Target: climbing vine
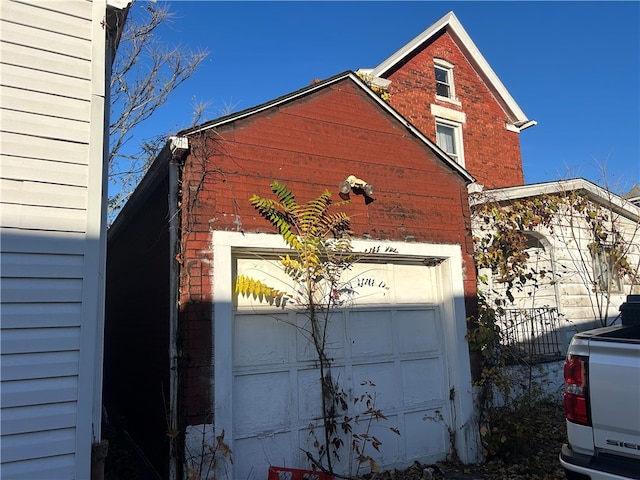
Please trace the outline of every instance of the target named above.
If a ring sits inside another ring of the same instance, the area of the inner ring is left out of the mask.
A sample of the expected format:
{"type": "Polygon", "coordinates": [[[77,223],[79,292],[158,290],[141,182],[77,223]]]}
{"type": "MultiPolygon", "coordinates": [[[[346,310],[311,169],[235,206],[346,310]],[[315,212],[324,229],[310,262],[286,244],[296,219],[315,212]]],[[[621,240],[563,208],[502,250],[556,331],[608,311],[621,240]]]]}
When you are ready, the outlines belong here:
{"type": "MultiPolygon", "coordinates": [[[[494,282],[502,287],[492,298],[499,307],[515,301],[514,293],[522,291],[526,285],[535,288],[540,280],[568,272],[576,272],[589,289],[596,316],[603,325],[607,325],[612,279],[631,286],[638,284],[638,260],[632,261],[634,240],[638,235],[638,218],[632,232],[622,232],[621,219],[616,215],[611,207],[592,200],[582,191],[574,190],[552,195],[542,195],[508,203],[492,202],[480,203],[474,207],[474,252],[476,267],[481,272],[485,269],[491,272],[494,282]],[[550,235],[557,231],[562,234],[556,236],[569,252],[573,252],[572,265],[563,265],[561,271],[552,272],[536,268],[530,261],[527,233],[542,232],[550,235]],[[593,271],[597,255],[601,255],[607,268],[607,279],[593,271]]],[[[479,273],[479,281],[488,286],[487,276],[479,273]]]]}
{"type": "MultiPolygon", "coordinates": [[[[584,196],[571,191],[569,198],[569,204],[579,217],[584,219],[588,226],[592,241],[586,246],[592,255],[604,255],[610,270],[621,279],[627,278],[631,284],[637,283],[638,266],[633,267],[629,259],[629,254],[631,250],[631,242],[626,239],[612,210],[595,203],[584,196]]],[[[592,281],[592,292],[597,293],[608,292],[611,286],[603,283],[603,279],[595,276],[592,281]]]]}
{"type": "MultiPolygon", "coordinates": [[[[535,198],[520,200],[508,205],[502,205],[496,202],[479,204],[474,210],[474,222],[477,233],[474,237],[474,257],[477,270],[490,269],[494,276],[494,280],[505,286],[505,295],[510,302],[514,302],[513,290],[521,290],[526,283],[534,284],[539,276],[544,277],[548,272],[535,270],[528,263],[529,258],[526,232],[532,231],[541,226],[553,231],[553,219],[559,207],[559,199],[552,197],[535,198]]],[[[486,284],[488,279],[480,275],[480,281],[486,284]]]]}
{"type": "Polygon", "coordinates": [[[390,95],[387,89],[380,86],[376,85],[374,81],[374,76],[360,72],[357,72],[358,77],[379,97],[386,102],[390,102],[390,95]]]}

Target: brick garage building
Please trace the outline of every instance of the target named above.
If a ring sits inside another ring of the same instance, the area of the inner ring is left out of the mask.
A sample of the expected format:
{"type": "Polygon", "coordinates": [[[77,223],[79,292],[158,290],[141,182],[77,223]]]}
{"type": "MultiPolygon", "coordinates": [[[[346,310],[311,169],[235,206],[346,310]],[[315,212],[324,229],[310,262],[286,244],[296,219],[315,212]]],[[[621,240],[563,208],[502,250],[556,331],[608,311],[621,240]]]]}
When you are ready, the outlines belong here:
{"type": "Polygon", "coordinates": [[[388,442],[381,465],[396,466],[445,458],[450,448],[446,426],[424,420],[442,413],[449,428],[455,428],[458,453],[465,461],[477,460],[469,357],[466,341],[466,317],[477,300],[467,187],[474,179],[430,140],[367,87],[354,72],[346,72],[276,100],[184,131],[169,141],[110,230],[108,248],[105,390],[108,403],[163,478],[181,478],[194,446],[205,436],[222,432],[234,451],[233,478],[264,478],[268,464],[309,467],[296,445],[315,414],[302,408],[309,388],[303,388],[314,363],[296,355],[297,343],[282,343],[290,334],[280,328],[287,322],[277,322],[242,305],[231,294],[232,277],[244,268],[267,268],[269,256],[284,250],[283,244],[249,203],[250,195],[270,196],[269,184],[275,179],[287,185],[302,203],[327,189],[337,196],[339,183],[352,173],[377,187],[372,199],[351,193],[351,202],[342,209],[351,216],[358,249],[381,245],[396,253],[381,257],[365,267],[393,292],[354,303],[350,310],[340,313],[338,338],[345,344],[335,358],[356,392],[360,374],[374,377],[387,403],[386,412],[400,428],[404,436],[388,442]],[[366,337],[372,329],[380,334],[366,337]]]}

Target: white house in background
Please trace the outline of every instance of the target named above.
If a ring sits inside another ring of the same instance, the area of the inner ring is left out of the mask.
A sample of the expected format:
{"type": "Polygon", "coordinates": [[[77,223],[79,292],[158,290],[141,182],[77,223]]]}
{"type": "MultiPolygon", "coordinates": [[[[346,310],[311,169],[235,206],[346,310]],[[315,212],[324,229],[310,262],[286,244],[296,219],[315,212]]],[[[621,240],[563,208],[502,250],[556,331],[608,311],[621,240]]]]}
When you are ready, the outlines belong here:
{"type": "Polygon", "coordinates": [[[623,196],[624,199],[632,203],[637,206],[640,206],[640,184],[636,185],[632,188],[625,194],[623,196]]]}
{"type": "MultiPolygon", "coordinates": [[[[624,250],[633,273],[625,276],[620,276],[605,254],[592,254],[589,246],[594,240],[594,235],[584,215],[570,208],[566,209],[560,208],[552,221],[552,229],[541,226],[527,232],[528,241],[529,264],[539,271],[554,272],[540,281],[538,288],[527,287],[522,292],[513,292],[516,298],[516,308],[520,313],[520,321],[529,322],[521,312],[530,312],[534,309],[555,309],[559,317],[558,325],[565,334],[558,337],[559,353],[563,354],[568,341],[575,332],[599,326],[604,320],[609,325],[619,314],[619,308],[629,294],[640,293],[638,265],[640,261],[640,207],[621,197],[586,180],[577,179],[495,189],[469,195],[472,208],[481,204],[497,202],[504,206],[520,200],[549,195],[570,197],[572,193],[579,193],[599,206],[614,223],[619,236],[617,243],[625,245],[624,250]],[[606,292],[596,293],[594,289],[594,281],[600,281],[600,285],[608,285],[606,292]]],[[[548,337],[544,338],[545,332],[538,332],[541,338],[520,338],[520,340],[533,342],[533,349],[550,347],[548,337]]],[[[485,226],[475,223],[474,232],[477,236],[485,226]]],[[[489,286],[500,291],[501,286],[495,282],[489,286]]],[[[612,239],[610,234],[604,243],[604,250],[612,239]]],[[[534,328],[545,328],[544,320],[534,328]]],[[[521,337],[532,332],[530,327],[527,333],[520,333],[521,337]]],[[[480,290],[487,288],[479,285],[480,290]]]]}
{"type": "Polygon", "coordinates": [[[0,478],[5,479],[70,479],[87,480],[105,452],[101,439],[101,410],[106,211],[106,154],[108,150],[109,77],[110,67],[129,2],[125,0],[0,1],[0,130],[1,338],[1,417],[0,478]]]}

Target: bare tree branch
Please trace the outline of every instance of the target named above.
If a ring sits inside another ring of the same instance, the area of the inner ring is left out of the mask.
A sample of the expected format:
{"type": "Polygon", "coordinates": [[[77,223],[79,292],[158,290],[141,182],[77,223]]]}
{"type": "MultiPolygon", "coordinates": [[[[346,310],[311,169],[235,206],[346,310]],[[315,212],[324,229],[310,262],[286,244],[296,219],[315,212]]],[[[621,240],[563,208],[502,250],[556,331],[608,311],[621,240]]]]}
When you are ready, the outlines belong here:
{"type": "Polygon", "coordinates": [[[156,136],[139,141],[133,148],[127,144],[135,138],[134,129],[149,119],[160,106],[164,104],[175,89],[192,76],[209,52],[205,50],[193,51],[181,45],[168,46],[158,38],[158,27],[169,24],[175,15],[171,12],[168,4],[145,2],[133,3],[112,69],[111,82],[111,115],[109,153],[109,171],[110,181],[118,191],[110,197],[109,208],[110,215],[122,207],[152,162],[165,140],[167,132],[160,132],[156,136]]]}

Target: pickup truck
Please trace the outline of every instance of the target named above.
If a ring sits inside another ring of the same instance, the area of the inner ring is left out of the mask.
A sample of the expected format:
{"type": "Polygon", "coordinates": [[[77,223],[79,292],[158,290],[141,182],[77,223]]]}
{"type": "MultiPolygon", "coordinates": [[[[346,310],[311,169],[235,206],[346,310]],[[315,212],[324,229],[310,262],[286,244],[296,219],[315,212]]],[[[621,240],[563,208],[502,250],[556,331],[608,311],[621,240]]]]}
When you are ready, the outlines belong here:
{"type": "Polygon", "coordinates": [[[568,442],[561,447],[560,462],[569,480],[617,480],[640,479],[640,295],[630,295],[621,307],[622,325],[601,328],[577,334],[572,338],[564,366],[565,388],[564,399],[568,442]]]}

